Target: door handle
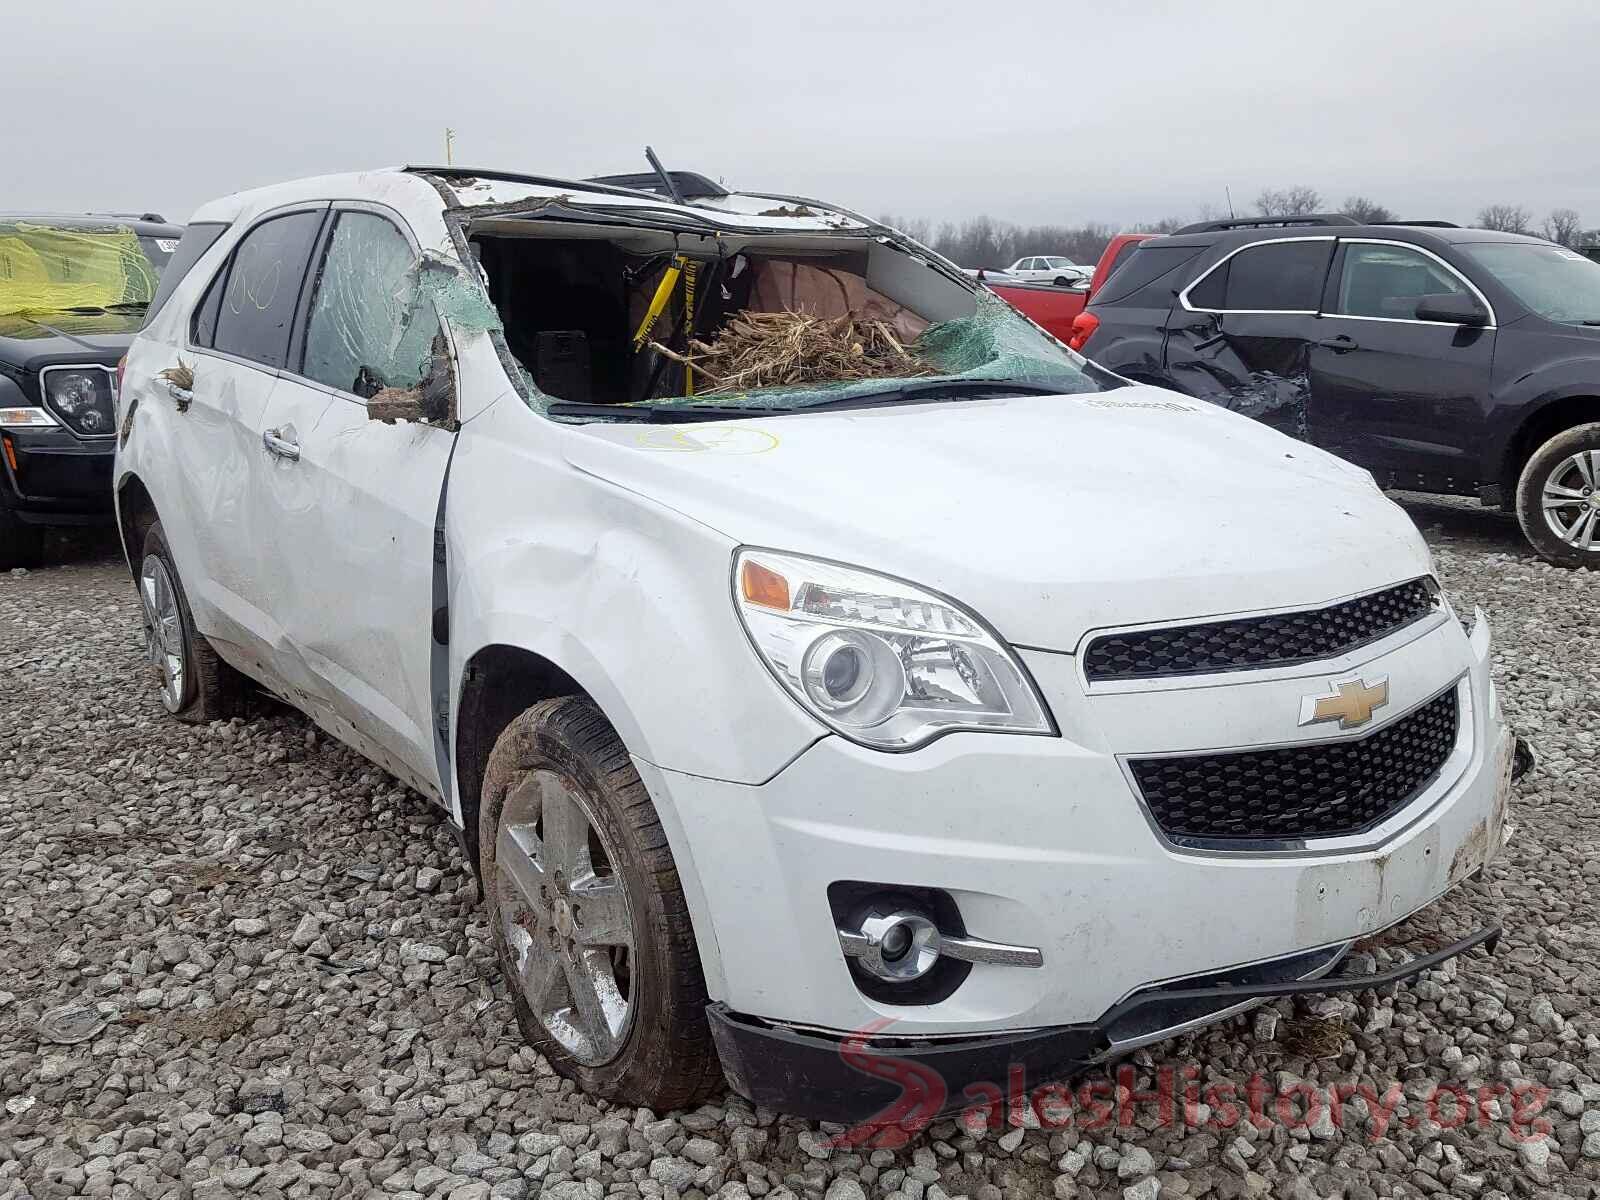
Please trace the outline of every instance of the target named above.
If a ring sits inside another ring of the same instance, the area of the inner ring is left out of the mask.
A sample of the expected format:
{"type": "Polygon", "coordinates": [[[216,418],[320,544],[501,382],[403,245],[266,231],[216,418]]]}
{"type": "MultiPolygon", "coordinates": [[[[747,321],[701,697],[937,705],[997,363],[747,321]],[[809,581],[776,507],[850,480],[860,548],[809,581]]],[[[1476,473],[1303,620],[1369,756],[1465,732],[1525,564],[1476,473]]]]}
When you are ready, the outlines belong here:
{"type": "Polygon", "coordinates": [[[1342,353],[1359,349],[1359,344],[1347,335],[1342,334],[1332,338],[1323,339],[1316,342],[1317,346],[1330,350],[1336,353],[1342,353]]]}
{"type": "Polygon", "coordinates": [[[281,429],[268,429],[263,432],[262,441],[265,449],[276,457],[290,461],[298,461],[300,454],[300,448],[298,443],[283,437],[281,429]]]}

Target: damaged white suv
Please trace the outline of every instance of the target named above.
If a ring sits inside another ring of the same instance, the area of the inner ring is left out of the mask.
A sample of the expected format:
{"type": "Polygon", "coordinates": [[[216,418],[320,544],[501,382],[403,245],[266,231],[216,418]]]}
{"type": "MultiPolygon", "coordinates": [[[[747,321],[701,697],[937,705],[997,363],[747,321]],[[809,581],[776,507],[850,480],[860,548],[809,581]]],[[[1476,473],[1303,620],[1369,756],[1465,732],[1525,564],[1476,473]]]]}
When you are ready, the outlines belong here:
{"type": "Polygon", "coordinates": [[[728,1083],[757,1102],[826,1118],[865,1118],[914,1087],[921,1110],[948,1108],[1015,1065],[1044,1080],[1285,992],[1374,986],[1493,938],[1493,927],[1379,978],[1328,977],[1351,942],[1431,904],[1496,851],[1515,755],[1489,679],[1487,623],[1467,633],[1440,593],[1418,531],[1361,470],[1220,408],[1121,380],[1083,361],[934,254],[876,223],[810,200],[731,193],[690,173],[585,182],[419,167],[313,179],[226,197],[198,211],[170,268],[183,276],[128,353],[119,397],[116,502],[166,708],[190,721],[228,715],[251,680],[443,807],[477,869],[521,1027],[557,1069],[597,1094],[669,1110],[728,1083]]]}

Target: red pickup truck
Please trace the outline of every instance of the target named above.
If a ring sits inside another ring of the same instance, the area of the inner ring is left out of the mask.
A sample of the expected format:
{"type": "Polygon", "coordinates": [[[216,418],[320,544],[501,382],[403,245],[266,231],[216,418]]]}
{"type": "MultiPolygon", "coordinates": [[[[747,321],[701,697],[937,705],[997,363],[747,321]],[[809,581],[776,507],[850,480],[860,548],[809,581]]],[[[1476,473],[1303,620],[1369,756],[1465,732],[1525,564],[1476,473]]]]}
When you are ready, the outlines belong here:
{"type": "Polygon", "coordinates": [[[981,270],[976,278],[999,296],[1054,336],[1075,349],[1081,348],[1091,330],[1084,329],[1079,337],[1074,324],[1089,299],[1121,263],[1136,244],[1157,235],[1141,233],[1123,233],[1113,237],[1099,260],[1087,289],[1065,288],[1042,282],[1003,282],[986,278],[981,270]]]}

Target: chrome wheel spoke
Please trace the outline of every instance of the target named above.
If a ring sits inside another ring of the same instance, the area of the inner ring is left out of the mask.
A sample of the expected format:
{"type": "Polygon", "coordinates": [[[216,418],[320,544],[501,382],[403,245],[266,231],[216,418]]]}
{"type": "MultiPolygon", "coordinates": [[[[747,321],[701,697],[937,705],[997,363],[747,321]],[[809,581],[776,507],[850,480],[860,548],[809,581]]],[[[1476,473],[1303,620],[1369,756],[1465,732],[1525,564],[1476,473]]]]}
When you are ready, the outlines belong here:
{"type": "Polygon", "coordinates": [[[545,775],[540,778],[550,781],[541,789],[543,841],[547,852],[547,862],[550,869],[561,873],[568,881],[590,874],[588,846],[589,822],[563,783],[553,776],[545,775]]]}
{"type": "Polygon", "coordinates": [[[141,568],[139,590],[145,630],[147,661],[160,672],[163,703],[171,711],[177,711],[181,706],[185,688],[185,652],[183,628],[175,584],[162,560],[154,556],[147,556],[141,568]]]}
{"type": "Polygon", "coordinates": [[[1552,480],[1545,484],[1543,491],[1543,503],[1545,508],[1574,507],[1586,503],[1587,498],[1581,489],[1561,485],[1552,480]]]}
{"type": "Polygon", "coordinates": [[[531,825],[502,824],[496,843],[496,862],[504,877],[514,890],[520,903],[541,920],[547,915],[548,904],[545,898],[546,881],[544,872],[538,860],[539,844],[531,825]]]}
{"type": "Polygon", "coordinates": [[[631,989],[632,922],[625,886],[615,872],[615,858],[597,828],[582,793],[571,780],[549,769],[532,770],[506,797],[495,844],[503,934],[516,957],[515,982],[540,1024],[566,1052],[585,1065],[598,1066],[616,1056],[632,1018],[631,989]]]}
{"type": "Polygon", "coordinates": [[[1597,513],[1591,508],[1585,510],[1569,528],[1562,538],[1569,544],[1580,549],[1588,550],[1593,548],[1597,513]]]}
{"type": "Polygon", "coordinates": [[[627,1004],[617,991],[608,962],[603,965],[589,961],[589,956],[604,958],[603,951],[585,951],[583,955],[569,958],[566,964],[566,976],[573,1006],[573,1022],[589,1044],[594,1057],[608,1057],[614,1049],[625,1023],[627,1004]]]}
{"type": "Polygon", "coordinates": [[[595,877],[573,888],[575,939],[582,946],[621,946],[631,948],[631,927],[626,897],[621,880],[615,877],[603,878],[595,877]]]}
{"type": "Polygon", "coordinates": [[[1583,486],[1591,491],[1600,485],[1600,451],[1592,450],[1579,452],[1567,460],[1577,471],[1583,482],[1583,486]]]}

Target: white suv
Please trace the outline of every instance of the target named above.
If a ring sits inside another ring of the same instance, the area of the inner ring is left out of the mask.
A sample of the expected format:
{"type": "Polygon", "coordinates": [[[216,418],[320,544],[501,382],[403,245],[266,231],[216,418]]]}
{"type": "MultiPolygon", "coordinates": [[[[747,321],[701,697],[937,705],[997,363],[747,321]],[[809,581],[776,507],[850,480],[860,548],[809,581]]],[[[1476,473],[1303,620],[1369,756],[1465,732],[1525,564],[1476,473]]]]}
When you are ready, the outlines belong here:
{"type": "Polygon", "coordinates": [[[1497,848],[1514,752],[1489,680],[1487,623],[1468,634],[1439,592],[1419,533],[1363,471],[1220,408],[1122,380],[1084,362],[944,261],[882,226],[816,201],[732,193],[690,174],[605,183],[416,167],[313,179],[225,197],[198,211],[173,264],[184,276],[130,350],[120,391],[116,498],[164,705],[189,721],[227,716],[253,681],[441,806],[476,868],[522,1029],[558,1070],[594,1093],[663,1109],[695,1102],[720,1083],[776,1107],[840,1120],[877,1112],[914,1076],[922,1109],[939,1109],[1014,1063],[1047,1078],[1285,992],[1374,986],[1490,938],[1491,928],[1387,976],[1323,980],[1353,940],[1401,921],[1477,870],[1497,848]],[[906,375],[732,390],[693,364],[722,330],[783,310],[892,331],[906,375]]]}

